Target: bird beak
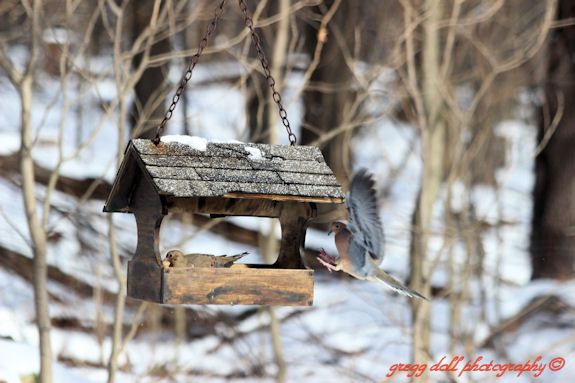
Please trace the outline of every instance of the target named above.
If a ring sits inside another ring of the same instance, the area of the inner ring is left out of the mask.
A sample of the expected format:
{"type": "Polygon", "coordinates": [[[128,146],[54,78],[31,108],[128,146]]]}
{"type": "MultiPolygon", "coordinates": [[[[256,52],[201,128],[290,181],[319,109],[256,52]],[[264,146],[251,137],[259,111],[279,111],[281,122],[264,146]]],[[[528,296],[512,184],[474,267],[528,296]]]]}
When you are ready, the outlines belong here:
{"type": "Polygon", "coordinates": [[[328,236],[329,236],[333,233],[332,232],[331,228],[328,232],[328,236]]]}

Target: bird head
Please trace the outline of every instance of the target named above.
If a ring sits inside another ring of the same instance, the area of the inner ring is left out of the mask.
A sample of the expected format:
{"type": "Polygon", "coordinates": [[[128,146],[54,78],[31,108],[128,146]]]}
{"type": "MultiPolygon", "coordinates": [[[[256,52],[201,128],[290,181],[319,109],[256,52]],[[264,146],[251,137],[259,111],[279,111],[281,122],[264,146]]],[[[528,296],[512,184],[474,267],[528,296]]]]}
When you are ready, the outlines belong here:
{"type": "Polygon", "coordinates": [[[181,251],[177,250],[170,250],[167,254],[164,260],[168,262],[170,267],[172,267],[174,266],[174,262],[184,254],[181,251]]]}
{"type": "Polygon", "coordinates": [[[336,221],[331,224],[331,227],[328,233],[328,235],[331,235],[333,233],[336,235],[341,231],[347,227],[347,226],[346,222],[342,221],[336,221]]]}

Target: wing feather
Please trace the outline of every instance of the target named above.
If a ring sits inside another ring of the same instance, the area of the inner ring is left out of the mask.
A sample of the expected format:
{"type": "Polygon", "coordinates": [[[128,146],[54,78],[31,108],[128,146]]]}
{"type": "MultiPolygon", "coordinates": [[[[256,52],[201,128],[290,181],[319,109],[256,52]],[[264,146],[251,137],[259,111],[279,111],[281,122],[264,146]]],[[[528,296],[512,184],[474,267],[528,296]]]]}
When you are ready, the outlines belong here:
{"type": "Polygon", "coordinates": [[[379,217],[374,181],[366,169],[362,169],[353,175],[347,201],[347,206],[349,214],[349,228],[355,240],[369,253],[373,260],[381,262],[383,258],[383,242],[384,238],[383,227],[379,217]]]}
{"type": "Polygon", "coordinates": [[[347,255],[350,261],[354,268],[345,271],[351,274],[358,279],[365,279],[370,273],[371,269],[371,265],[367,261],[366,249],[362,244],[355,240],[353,235],[350,240],[348,249],[347,250],[347,255]]]}

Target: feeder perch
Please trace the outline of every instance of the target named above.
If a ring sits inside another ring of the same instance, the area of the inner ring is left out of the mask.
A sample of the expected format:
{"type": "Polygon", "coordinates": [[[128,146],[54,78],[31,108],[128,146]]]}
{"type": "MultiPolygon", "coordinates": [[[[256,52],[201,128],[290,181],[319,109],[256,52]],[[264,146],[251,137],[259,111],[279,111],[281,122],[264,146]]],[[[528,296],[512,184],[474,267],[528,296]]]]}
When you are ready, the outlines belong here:
{"type": "Polygon", "coordinates": [[[165,304],[244,304],[267,305],[311,305],[313,301],[313,271],[304,268],[299,250],[304,244],[307,224],[316,214],[317,204],[343,204],[341,188],[318,148],[310,146],[297,146],[227,143],[208,143],[204,151],[179,142],[154,144],[148,139],[133,139],[129,144],[104,208],[104,212],[122,212],[135,214],[138,236],[136,252],[128,264],[127,293],[130,297],[165,304]],[[208,214],[212,217],[231,216],[253,216],[278,218],[281,224],[282,238],[277,261],[272,265],[248,265],[236,264],[229,268],[163,268],[159,248],[159,235],[162,218],[170,212],[184,212],[208,214]]]}

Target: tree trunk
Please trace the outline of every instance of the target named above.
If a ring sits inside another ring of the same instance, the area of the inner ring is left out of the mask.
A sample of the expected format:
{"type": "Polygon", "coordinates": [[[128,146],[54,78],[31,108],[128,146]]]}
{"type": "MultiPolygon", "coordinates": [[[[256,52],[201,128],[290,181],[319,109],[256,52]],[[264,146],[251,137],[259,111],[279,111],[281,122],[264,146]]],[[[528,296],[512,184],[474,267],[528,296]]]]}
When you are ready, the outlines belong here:
{"type": "MultiPolygon", "coordinates": [[[[425,120],[427,125],[421,128],[421,135],[423,167],[420,190],[413,218],[413,227],[410,254],[411,268],[411,287],[426,296],[430,295],[431,287],[428,280],[429,272],[427,265],[427,250],[433,209],[443,178],[443,163],[445,147],[446,126],[441,116],[442,100],[437,82],[440,77],[439,44],[439,24],[442,8],[439,0],[426,0],[425,7],[427,17],[423,23],[423,41],[421,70],[422,80],[422,93],[426,116],[425,120]]],[[[430,304],[415,299],[412,303],[413,326],[413,362],[422,364],[430,362],[430,304]]],[[[426,372],[417,381],[427,382],[429,378],[426,372]]]]}
{"type": "MultiPolygon", "coordinates": [[[[20,117],[21,127],[20,166],[22,195],[33,255],[33,281],[36,321],[39,337],[40,368],[39,377],[39,383],[51,383],[53,379],[52,372],[52,352],[50,335],[51,323],[49,312],[48,279],[48,268],[46,256],[47,250],[47,243],[46,232],[38,213],[37,200],[35,170],[32,154],[34,138],[31,116],[32,111],[34,75],[36,68],[41,33],[42,1],[36,0],[32,4],[30,57],[23,74],[19,74],[12,64],[8,60],[2,51],[2,67],[9,68],[7,72],[11,81],[18,91],[20,97],[21,111],[20,117]]],[[[49,214],[45,210],[42,214],[49,214]]],[[[48,217],[44,217],[47,223],[48,217]]]]}
{"type": "Polygon", "coordinates": [[[31,111],[33,78],[31,75],[24,78],[20,88],[21,108],[21,145],[20,156],[22,191],[28,227],[30,233],[34,258],[33,266],[34,276],[34,290],[36,317],[36,323],[38,328],[40,352],[40,383],[52,383],[52,355],[50,335],[51,326],[48,305],[46,249],[47,245],[46,234],[41,225],[37,212],[34,166],[32,155],[33,136],[31,122],[31,111]]]}
{"type": "MultiPolygon", "coordinates": [[[[270,323],[270,332],[274,357],[277,368],[276,383],[283,383],[286,381],[287,371],[287,366],[284,355],[281,337],[281,323],[276,314],[274,306],[267,306],[262,309],[268,314],[270,323]]],[[[260,233],[259,237],[260,249],[264,263],[269,264],[273,263],[279,250],[279,243],[275,236],[278,221],[274,219],[270,222],[269,234],[260,233]]]]}
{"type": "MultiPolygon", "coordinates": [[[[303,98],[303,103],[305,107],[304,121],[301,134],[301,144],[309,144],[319,138],[323,133],[339,128],[349,115],[349,111],[356,92],[352,88],[353,73],[348,66],[344,52],[354,52],[355,38],[355,28],[349,26],[357,25],[358,5],[350,1],[343,1],[337,10],[328,26],[327,35],[320,34],[319,39],[326,39],[320,58],[319,65],[311,76],[310,83],[316,85],[328,85],[329,89],[306,89],[303,98]],[[341,34],[341,40],[337,37],[341,34]]],[[[351,137],[351,131],[346,130],[329,141],[322,149],[323,154],[327,162],[340,182],[347,181],[351,160],[349,141],[351,137]]],[[[312,58],[315,48],[318,43],[318,28],[319,22],[311,22],[306,32],[306,50],[312,58]]],[[[327,0],[322,5],[315,8],[317,13],[324,14],[333,4],[334,0],[327,0]]]]}
{"type": "Polygon", "coordinates": [[[107,368],[108,372],[107,383],[111,383],[115,382],[118,363],[119,352],[122,347],[125,303],[126,297],[126,281],[124,272],[117,249],[115,231],[113,220],[110,214],[108,218],[109,240],[110,250],[112,257],[114,272],[116,278],[118,282],[118,289],[114,313],[114,320],[112,334],[112,345],[107,368]]]}
{"type": "MultiPolygon", "coordinates": [[[[165,64],[146,68],[134,89],[135,93],[134,100],[131,109],[130,121],[131,125],[131,136],[135,138],[153,138],[157,127],[163,118],[166,111],[165,101],[165,97],[167,90],[167,79],[169,67],[168,63],[165,64]]],[[[155,0],[146,0],[144,1],[133,2],[132,39],[134,42],[138,36],[148,28],[155,0]]],[[[164,38],[153,43],[150,50],[150,57],[169,52],[170,48],[170,43],[168,38],[164,38]]],[[[134,57],[133,66],[138,67],[141,62],[143,53],[139,53],[134,57]]]]}
{"type": "MultiPolygon", "coordinates": [[[[118,286],[114,311],[114,320],[112,332],[112,340],[110,355],[108,361],[107,370],[108,374],[107,379],[107,383],[115,383],[116,375],[118,368],[118,358],[122,345],[125,306],[127,289],[127,282],[123,266],[118,251],[116,239],[116,234],[112,215],[108,215],[108,237],[110,253],[115,276],[118,286]]],[[[116,164],[118,168],[122,162],[125,147],[126,127],[126,122],[125,118],[127,109],[126,102],[121,97],[118,101],[118,136],[117,157],[116,164]]],[[[116,86],[119,94],[121,87],[121,83],[117,81],[116,86]]],[[[115,57],[114,60],[120,60],[120,57],[115,57]]]]}
{"type": "MultiPolygon", "coordinates": [[[[543,150],[536,158],[535,167],[534,207],[530,248],[533,272],[532,278],[544,278],[567,279],[575,276],[575,155],[573,149],[575,145],[575,109],[571,107],[575,99],[575,63],[573,59],[575,52],[575,28],[569,26],[554,29],[547,56],[547,78],[545,82],[545,103],[540,110],[539,135],[538,143],[546,140],[553,128],[552,120],[556,116],[562,116],[543,150]]],[[[559,0],[557,20],[563,20],[575,17],[575,4],[570,0],[559,0]]]]}

